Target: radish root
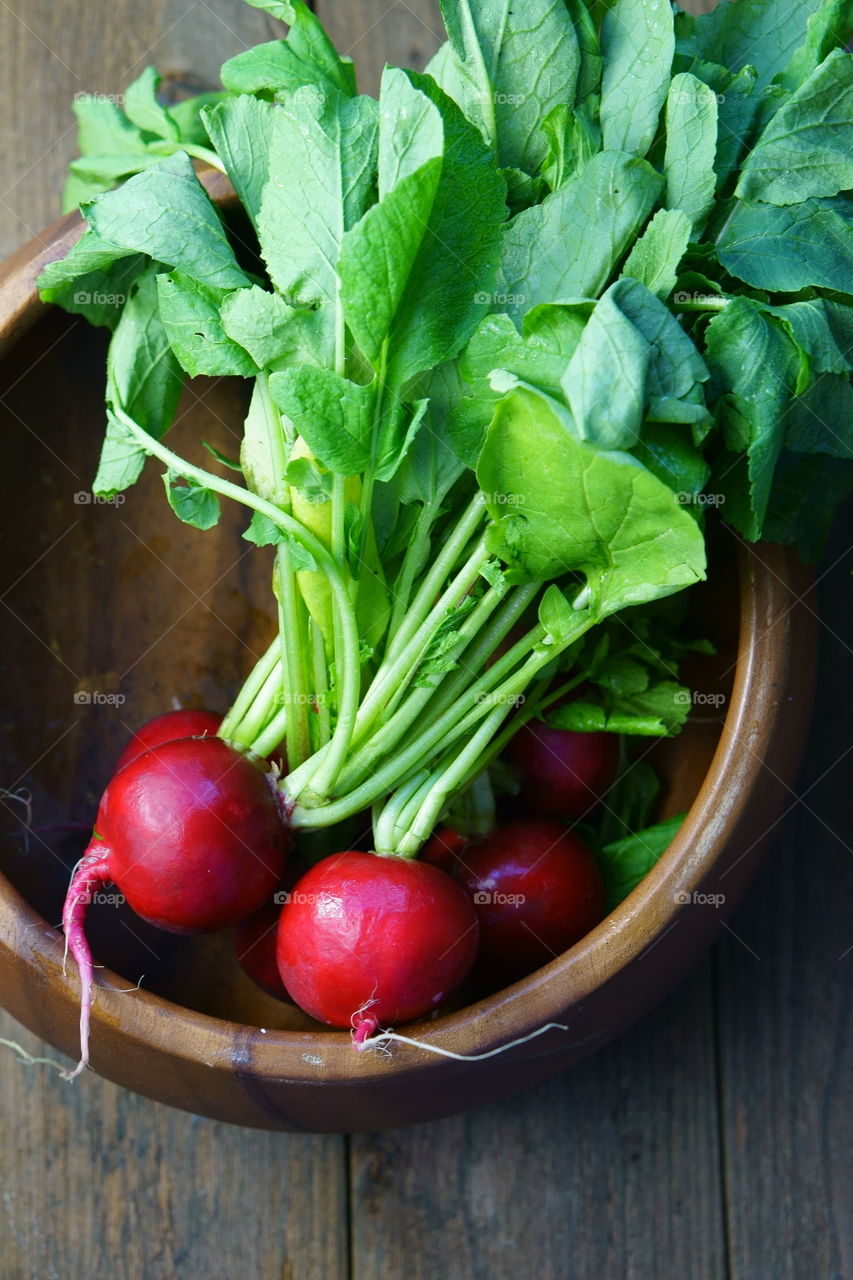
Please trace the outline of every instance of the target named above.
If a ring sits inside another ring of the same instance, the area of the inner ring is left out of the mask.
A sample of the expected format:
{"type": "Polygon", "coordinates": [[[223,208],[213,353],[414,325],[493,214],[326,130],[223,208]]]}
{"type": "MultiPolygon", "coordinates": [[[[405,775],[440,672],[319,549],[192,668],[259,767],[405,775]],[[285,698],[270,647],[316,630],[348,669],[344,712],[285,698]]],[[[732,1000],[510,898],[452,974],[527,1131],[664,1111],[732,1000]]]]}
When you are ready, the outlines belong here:
{"type": "Polygon", "coordinates": [[[75,869],[64,904],[62,920],[66,943],[66,956],[70,952],[78,968],[81,986],[80,1033],[80,1059],[74,1071],[63,1072],[63,1079],[73,1081],[89,1064],[90,1019],[94,973],[92,955],[85,934],[85,922],[93,894],[111,881],[108,865],[109,849],[101,840],[91,844],[75,869]]]}

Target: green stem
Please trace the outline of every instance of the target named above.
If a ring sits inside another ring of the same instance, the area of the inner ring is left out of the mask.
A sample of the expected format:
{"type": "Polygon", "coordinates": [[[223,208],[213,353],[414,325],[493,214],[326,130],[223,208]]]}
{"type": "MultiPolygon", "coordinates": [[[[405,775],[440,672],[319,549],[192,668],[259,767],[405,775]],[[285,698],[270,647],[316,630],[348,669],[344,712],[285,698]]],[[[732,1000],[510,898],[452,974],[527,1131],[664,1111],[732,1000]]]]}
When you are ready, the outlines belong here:
{"type": "Polygon", "coordinates": [[[427,561],[431,544],[431,530],[437,514],[435,506],[425,503],[421,508],[411,539],[393,589],[394,605],[388,627],[386,648],[390,647],[394,640],[406,614],[415,580],[427,561]]]}
{"type": "Polygon", "coordinates": [[[210,490],[259,512],[306,549],[328,578],[336,614],[340,619],[340,644],[336,646],[336,666],[339,684],[339,713],[336,727],[323,764],[330,762],[329,771],[335,773],[339,770],[348,750],[357,711],[360,691],[359,646],[357,622],[347,587],[339,568],[322,541],[280,508],[250,491],[187,462],[149,434],[117,405],[112,410],[145,451],[158,459],[183,478],[193,480],[210,490]]]}
{"type": "MultiPolygon", "coordinates": [[[[409,641],[422,624],[449,575],[453,571],[470,540],[484,519],[485,511],[482,496],[478,493],[463,514],[424,579],[397,633],[386,649],[383,666],[390,662],[409,641]]],[[[381,667],[377,678],[383,673],[381,667]]]]}
{"type": "MultiPolygon", "coordinates": [[[[429,686],[412,690],[401,705],[383,720],[382,726],[362,744],[351,757],[340,778],[340,788],[346,792],[365,779],[381,758],[394,748],[414,721],[419,719],[435,698],[436,689],[443,677],[437,674],[429,686]]],[[[448,662],[458,662],[501,600],[498,594],[492,587],[482,598],[475,609],[462,625],[458,642],[446,655],[448,662]]]]}
{"type": "Polygon", "coordinates": [[[328,689],[328,670],[325,654],[325,646],[322,633],[315,619],[311,618],[309,623],[311,632],[311,650],[313,666],[313,685],[316,703],[319,745],[323,746],[329,741],[331,734],[331,718],[327,699],[328,689]]]}
{"type": "Polygon", "coordinates": [[[200,160],[212,168],[227,176],[227,171],[220,157],[212,150],[201,145],[167,140],[164,140],[149,144],[149,150],[156,155],[170,156],[178,152],[183,151],[192,157],[200,160]]]}
{"type": "Polygon", "coordinates": [[[255,740],[264,730],[272,717],[282,708],[283,686],[283,671],[280,664],[276,664],[250,707],[232,734],[232,740],[248,748],[254,748],[255,740]]]}
{"type": "Polygon", "coordinates": [[[397,838],[396,852],[403,857],[415,857],[437,824],[447,804],[449,798],[465,778],[499,727],[506,713],[502,708],[496,708],[484,721],[465,747],[433,784],[423,799],[416,816],[402,835],[397,838]]]}
{"type": "Polygon", "coordinates": [[[273,642],[259,661],[242,687],[230,710],[224,718],[217,735],[227,740],[232,738],[233,734],[259,694],[267,678],[280,661],[280,649],[277,635],[273,642]]]}
{"type": "Polygon", "coordinates": [[[256,738],[251,748],[257,755],[264,757],[268,756],[280,745],[287,735],[288,727],[288,709],[284,706],[256,738]]]}

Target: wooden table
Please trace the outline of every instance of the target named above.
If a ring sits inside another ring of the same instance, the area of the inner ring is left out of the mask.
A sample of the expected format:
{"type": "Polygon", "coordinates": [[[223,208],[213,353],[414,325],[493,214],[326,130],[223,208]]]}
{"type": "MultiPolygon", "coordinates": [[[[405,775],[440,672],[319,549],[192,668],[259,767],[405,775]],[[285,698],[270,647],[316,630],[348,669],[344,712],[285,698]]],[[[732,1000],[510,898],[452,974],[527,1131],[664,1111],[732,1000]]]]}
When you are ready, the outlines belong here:
{"type": "MultiPolygon", "coordinates": [[[[850,671],[850,539],[841,534],[822,568],[823,660],[815,732],[779,841],[749,903],[710,957],[651,1016],[597,1056],[533,1092],[466,1116],[406,1131],[353,1138],[288,1136],[236,1129],[166,1109],[90,1075],[71,1088],[46,1068],[23,1066],[7,1049],[1,1052],[0,1278],[24,1278],[296,1277],[300,1280],[431,1278],[595,1280],[841,1280],[853,1276],[853,1252],[844,1164],[850,1133],[849,975],[853,961],[851,813],[848,752],[853,711],[850,671]]],[[[148,63],[211,83],[223,58],[276,33],[276,23],[237,0],[0,0],[0,255],[13,249],[55,216],[63,171],[75,145],[69,101],[77,91],[117,92],[148,63]]],[[[439,42],[438,5],[431,0],[317,0],[316,7],[340,47],[353,53],[371,89],[385,60],[422,66],[439,42]]],[[[45,1049],[8,1018],[0,1015],[0,1032],[37,1054],[45,1049]]]]}

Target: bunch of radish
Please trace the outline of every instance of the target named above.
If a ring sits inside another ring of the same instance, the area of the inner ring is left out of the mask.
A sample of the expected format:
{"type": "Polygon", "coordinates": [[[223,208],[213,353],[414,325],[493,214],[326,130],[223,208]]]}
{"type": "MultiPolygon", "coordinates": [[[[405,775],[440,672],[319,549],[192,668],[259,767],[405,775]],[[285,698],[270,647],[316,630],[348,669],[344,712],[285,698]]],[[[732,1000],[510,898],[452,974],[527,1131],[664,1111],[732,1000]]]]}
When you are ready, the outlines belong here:
{"type": "Polygon", "coordinates": [[[838,150],[853,73],[845,23],[813,26],[810,5],[792,0],[783,43],[752,5],[756,69],[716,63],[736,43],[737,4],[692,19],[665,0],[505,4],[498,24],[488,0],[440,0],[449,39],[424,73],[386,67],[378,100],[358,92],[353,64],[338,53],[304,0],[248,0],[290,26],[287,37],[242,53],[222,66],[223,92],[164,106],[149,67],[119,105],[77,95],[83,155],[73,166],[67,202],[81,205],[86,234],[39,278],[42,297],[109,329],[106,433],[93,492],[105,498],[128,490],[154,460],[174,515],[201,532],[217,525],[223,500],[240,505],[248,543],[272,550],[271,641],[223,717],[188,710],[159,717],[135,733],[102,797],[91,842],[72,877],[62,922],[82,979],[81,1070],[87,1061],[94,970],[83,927],[93,893],[110,881],[152,925],[186,934],[234,927],[236,952],[262,987],[367,1045],[382,1030],[524,977],[575,945],[650,870],[681,818],[655,822],[658,781],[634,742],[677,734],[694,700],[678,676],[684,653],[710,648],[690,631],[684,596],[707,576],[705,524],[721,510],[743,539],[772,538],[818,556],[835,506],[853,487],[853,447],[838,423],[853,364],[853,251],[842,198],[850,177],[838,150]],[[246,411],[238,458],[201,439],[183,457],[166,440],[186,376],[243,379],[246,411]],[[215,207],[199,173],[206,164],[228,176],[242,209],[215,207]]]}

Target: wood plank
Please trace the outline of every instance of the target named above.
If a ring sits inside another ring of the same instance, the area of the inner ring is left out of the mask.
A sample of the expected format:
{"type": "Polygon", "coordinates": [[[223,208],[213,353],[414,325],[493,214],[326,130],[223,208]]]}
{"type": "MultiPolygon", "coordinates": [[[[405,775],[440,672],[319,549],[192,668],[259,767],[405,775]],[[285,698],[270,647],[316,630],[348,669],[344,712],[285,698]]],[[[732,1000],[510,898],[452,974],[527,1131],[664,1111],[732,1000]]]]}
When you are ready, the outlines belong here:
{"type": "Polygon", "coordinates": [[[411,1280],[442,1280],[448,1273],[478,1280],[515,1280],[522,1272],[542,1280],[585,1280],[593,1276],[637,1278],[676,1276],[681,1280],[720,1280],[726,1269],[720,1186],[710,972],[708,963],[640,1025],[592,1058],[537,1089],[469,1115],[392,1134],[352,1138],[353,1274],[362,1280],[405,1274],[411,1280]]]}
{"type": "MultiPolygon", "coordinates": [[[[301,1280],[337,1280],[347,1274],[346,1195],[341,1139],[333,1136],[292,1136],[237,1128],[181,1113],[125,1092],[91,1073],[71,1086],[46,1066],[25,1066],[1,1047],[0,1114],[3,1118],[3,1141],[0,1145],[0,1238],[4,1241],[0,1273],[11,1278],[109,1276],[113,1280],[169,1280],[173,1277],[297,1277],[301,1280]]],[[[31,1054],[56,1056],[4,1014],[0,1018],[0,1036],[21,1042],[31,1054]]]]}
{"type": "Polygon", "coordinates": [[[851,1040],[851,969],[853,950],[850,904],[853,899],[853,801],[849,784],[853,695],[851,672],[853,613],[849,601],[852,520],[839,534],[827,564],[840,557],[822,582],[823,634],[822,672],[811,742],[797,792],[804,798],[742,913],[718,950],[723,1121],[733,1280],[830,1280],[853,1273],[853,1172],[850,1157],[853,1141],[850,1100],[853,1095],[853,1044],[851,1040]]]}
{"type": "Polygon", "coordinates": [[[280,24],[238,0],[152,0],[142,5],[129,0],[79,0],[73,5],[53,3],[49,0],[14,0],[0,5],[0,255],[5,256],[57,216],[66,166],[75,153],[76,126],[70,105],[76,92],[121,94],[129,81],[152,62],[162,72],[204,87],[216,87],[221,62],[252,44],[284,31],[280,24]]]}

